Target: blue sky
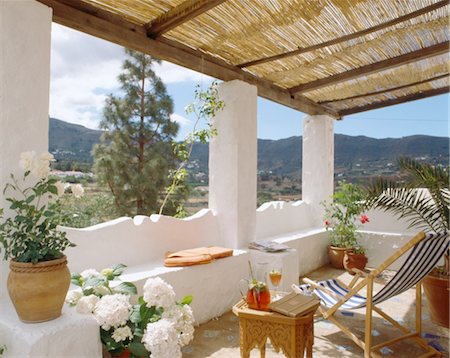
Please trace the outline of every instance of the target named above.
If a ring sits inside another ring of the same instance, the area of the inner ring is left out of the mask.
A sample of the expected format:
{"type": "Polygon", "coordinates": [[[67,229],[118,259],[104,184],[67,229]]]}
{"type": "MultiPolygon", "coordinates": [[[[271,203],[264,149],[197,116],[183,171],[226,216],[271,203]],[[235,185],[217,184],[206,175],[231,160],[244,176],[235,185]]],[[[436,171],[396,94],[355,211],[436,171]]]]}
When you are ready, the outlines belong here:
{"type": "MultiPolygon", "coordinates": [[[[96,128],[102,115],[102,110],[107,93],[118,93],[118,77],[124,57],[123,48],[102,40],[53,23],[52,38],[50,116],[73,123],[77,123],[92,128],[96,128]]],[[[344,117],[342,121],[335,121],[335,133],[351,135],[362,135],[375,138],[398,137],[420,134],[436,136],[449,136],[449,94],[344,117]]],[[[166,84],[168,92],[172,96],[175,106],[172,118],[180,124],[178,139],[182,139],[192,129],[193,119],[185,114],[184,108],[193,101],[194,90],[197,84],[206,89],[213,79],[209,77],[163,61],[162,65],[154,67],[156,72],[166,84]]],[[[303,118],[305,114],[267,100],[258,98],[258,138],[269,139],[277,139],[302,135],[303,118]]]]}

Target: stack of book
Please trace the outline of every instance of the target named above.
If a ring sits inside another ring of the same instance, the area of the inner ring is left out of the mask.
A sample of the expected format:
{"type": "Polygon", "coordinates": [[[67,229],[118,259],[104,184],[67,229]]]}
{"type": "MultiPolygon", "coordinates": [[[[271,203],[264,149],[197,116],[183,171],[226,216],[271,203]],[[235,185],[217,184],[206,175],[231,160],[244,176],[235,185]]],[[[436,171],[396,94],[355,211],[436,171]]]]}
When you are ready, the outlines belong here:
{"type": "Polygon", "coordinates": [[[280,313],[287,316],[294,317],[303,316],[315,311],[320,304],[320,300],[315,296],[309,296],[293,292],[276,301],[270,303],[269,307],[272,311],[280,313]]]}

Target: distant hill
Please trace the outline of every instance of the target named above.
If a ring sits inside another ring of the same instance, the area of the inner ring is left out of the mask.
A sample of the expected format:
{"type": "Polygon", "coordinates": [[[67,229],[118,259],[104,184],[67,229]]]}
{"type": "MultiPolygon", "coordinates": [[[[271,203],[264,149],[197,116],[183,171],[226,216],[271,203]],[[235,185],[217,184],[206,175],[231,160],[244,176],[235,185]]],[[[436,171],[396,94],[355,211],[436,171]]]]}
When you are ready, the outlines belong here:
{"type": "MultiPolygon", "coordinates": [[[[356,175],[382,174],[386,172],[385,167],[394,163],[399,156],[409,156],[422,159],[431,163],[448,164],[449,158],[449,138],[420,135],[397,138],[376,139],[363,136],[351,136],[335,134],[335,164],[337,174],[341,170],[353,170],[356,175]]],[[[93,146],[99,141],[102,131],[89,129],[80,125],[71,124],[54,118],[50,118],[49,149],[58,160],[70,160],[87,163],[92,163],[91,151],[93,146]]],[[[275,140],[258,139],[258,171],[263,172],[271,172],[277,175],[299,175],[301,166],[302,148],[302,137],[294,136],[285,139],[275,140]]],[[[208,145],[196,144],[192,154],[192,161],[196,161],[198,170],[206,172],[208,163],[208,145]]],[[[391,169],[395,170],[395,164],[391,169]]]]}
{"type": "Polygon", "coordinates": [[[80,125],[70,123],[54,118],[49,118],[49,151],[54,154],[57,160],[68,160],[85,163],[91,163],[92,161],[91,151],[94,145],[99,142],[102,131],[98,130],[93,130],[80,125]]]}

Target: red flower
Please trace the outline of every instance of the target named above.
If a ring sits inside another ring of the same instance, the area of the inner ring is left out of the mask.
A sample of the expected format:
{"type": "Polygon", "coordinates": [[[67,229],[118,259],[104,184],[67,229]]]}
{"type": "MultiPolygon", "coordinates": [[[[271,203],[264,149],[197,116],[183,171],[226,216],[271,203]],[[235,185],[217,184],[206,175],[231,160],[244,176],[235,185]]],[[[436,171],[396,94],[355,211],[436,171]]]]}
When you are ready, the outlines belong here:
{"type": "Polygon", "coordinates": [[[332,223],[328,220],[325,220],[324,224],[325,222],[325,226],[330,226],[331,224],[332,223]]]}
{"type": "Polygon", "coordinates": [[[369,218],[364,214],[361,214],[360,218],[359,219],[362,224],[364,224],[368,222],[369,222],[369,218]]]}

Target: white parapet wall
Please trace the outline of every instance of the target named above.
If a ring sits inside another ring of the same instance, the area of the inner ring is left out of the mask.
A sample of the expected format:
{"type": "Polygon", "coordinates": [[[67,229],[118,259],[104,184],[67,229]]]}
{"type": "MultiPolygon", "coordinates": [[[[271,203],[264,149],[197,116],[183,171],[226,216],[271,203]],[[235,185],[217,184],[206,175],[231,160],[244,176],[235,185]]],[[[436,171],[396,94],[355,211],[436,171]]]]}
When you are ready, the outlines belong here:
{"type": "Polygon", "coordinates": [[[71,272],[78,272],[88,268],[94,268],[98,270],[119,263],[129,266],[145,265],[151,263],[155,266],[162,266],[166,253],[197,247],[218,245],[220,241],[217,220],[210,210],[204,209],[187,219],[178,219],[171,217],[158,215],[146,216],[137,216],[133,218],[124,217],[111,221],[82,229],[68,228],[63,228],[67,233],[69,239],[78,246],[66,250],[71,272]]]}
{"type": "Polygon", "coordinates": [[[235,249],[232,257],[217,260],[209,264],[186,267],[164,268],[165,253],[198,247],[219,245],[220,241],[217,218],[211,210],[203,209],[193,216],[183,219],[157,215],[118,219],[83,229],[64,228],[70,240],[78,246],[66,250],[71,272],[80,272],[88,268],[101,269],[120,263],[128,266],[121,278],[136,284],[140,293],[146,280],[151,277],[159,276],[174,287],[178,300],[187,295],[194,295],[194,300],[192,306],[196,320],[199,324],[228,311],[239,298],[239,280],[246,277],[250,256],[248,252],[235,249]]]}

